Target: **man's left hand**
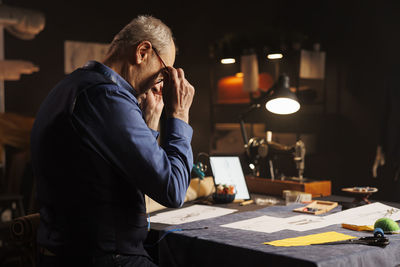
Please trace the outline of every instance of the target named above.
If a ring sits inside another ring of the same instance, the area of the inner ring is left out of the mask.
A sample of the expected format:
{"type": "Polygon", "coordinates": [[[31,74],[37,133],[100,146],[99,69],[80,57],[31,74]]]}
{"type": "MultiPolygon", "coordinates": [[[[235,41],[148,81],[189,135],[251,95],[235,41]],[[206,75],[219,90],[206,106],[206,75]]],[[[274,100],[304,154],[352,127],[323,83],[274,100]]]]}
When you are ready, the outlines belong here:
{"type": "Polygon", "coordinates": [[[145,100],[141,103],[141,108],[144,113],[144,115],[145,121],[149,128],[153,129],[153,130],[157,131],[161,115],[164,105],[162,95],[156,93],[151,90],[150,90],[146,92],[146,96],[145,100]]]}

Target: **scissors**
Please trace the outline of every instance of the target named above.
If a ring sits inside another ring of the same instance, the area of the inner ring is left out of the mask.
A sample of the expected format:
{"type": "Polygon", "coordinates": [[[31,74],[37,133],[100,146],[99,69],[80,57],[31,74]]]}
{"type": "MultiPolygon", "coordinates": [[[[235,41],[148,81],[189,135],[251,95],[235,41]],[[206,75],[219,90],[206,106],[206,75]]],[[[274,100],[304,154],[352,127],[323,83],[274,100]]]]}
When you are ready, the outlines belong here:
{"type": "Polygon", "coordinates": [[[346,244],[361,244],[365,245],[374,246],[384,247],[390,243],[388,238],[384,237],[368,236],[370,237],[362,237],[358,239],[352,239],[341,241],[330,242],[317,244],[311,244],[314,245],[327,245],[346,244]]]}

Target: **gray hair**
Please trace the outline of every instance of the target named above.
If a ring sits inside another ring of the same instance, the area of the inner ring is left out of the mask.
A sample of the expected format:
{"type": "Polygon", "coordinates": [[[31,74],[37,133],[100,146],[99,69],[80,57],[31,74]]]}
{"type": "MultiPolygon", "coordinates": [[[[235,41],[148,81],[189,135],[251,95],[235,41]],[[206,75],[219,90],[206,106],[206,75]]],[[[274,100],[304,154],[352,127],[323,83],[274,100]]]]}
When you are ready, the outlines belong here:
{"type": "Polygon", "coordinates": [[[112,57],[116,56],[122,52],[125,48],[134,46],[138,45],[141,41],[147,41],[151,42],[154,48],[157,49],[157,52],[162,53],[170,44],[173,39],[171,29],[160,20],[156,18],[149,15],[140,15],[134,19],[121,30],[114,38],[111,44],[108,52],[108,56],[112,57]]]}

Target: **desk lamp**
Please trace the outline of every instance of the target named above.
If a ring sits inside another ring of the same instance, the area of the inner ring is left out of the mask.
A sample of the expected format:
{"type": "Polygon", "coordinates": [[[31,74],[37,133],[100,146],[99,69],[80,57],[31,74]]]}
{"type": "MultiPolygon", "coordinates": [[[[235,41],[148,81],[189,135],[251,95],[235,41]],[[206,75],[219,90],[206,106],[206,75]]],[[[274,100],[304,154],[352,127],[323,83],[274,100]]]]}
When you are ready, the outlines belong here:
{"type": "Polygon", "coordinates": [[[291,92],[289,86],[289,78],[286,74],[282,74],[279,78],[277,82],[266,92],[261,95],[258,99],[257,103],[253,104],[244,112],[239,116],[242,136],[245,146],[248,142],[247,136],[244,125],[244,120],[252,111],[261,107],[261,106],[265,106],[266,109],[272,113],[283,115],[291,114],[297,112],[300,108],[300,104],[297,97],[296,97],[295,93],[291,92]]]}
{"type": "Polygon", "coordinates": [[[283,73],[279,78],[276,84],[269,90],[265,94],[267,95],[261,96],[266,99],[265,104],[266,109],[271,112],[277,114],[285,115],[295,113],[300,109],[300,105],[298,100],[295,94],[290,90],[289,85],[289,77],[283,73]]]}
{"type": "MultiPolygon", "coordinates": [[[[269,111],[276,114],[285,115],[291,114],[296,112],[300,109],[300,105],[298,100],[295,94],[290,91],[289,84],[289,78],[286,74],[282,74],[277,81],[267,92],[263,93],[256,103],[251,105],[248,109],[239,116],[241,132],[244,144],[247,155],[251,157],[251,149],[255,144],[257,147],[257,151],[262,154],[268,154],[268,149],[267,144],[262,140],[255,141],[253,137],[248,141],[247,135],[244,124],[244,119],[254,110],[259,108],[263,106],[269,111]]],[[[274,179],[274,175],[271,170],[271,178],[274,179]]],[[[287,148],[282,147],[283,150],[287,150],[287,148]]],[[[254,167],[254,164],[251,165],[254,167]]]]}

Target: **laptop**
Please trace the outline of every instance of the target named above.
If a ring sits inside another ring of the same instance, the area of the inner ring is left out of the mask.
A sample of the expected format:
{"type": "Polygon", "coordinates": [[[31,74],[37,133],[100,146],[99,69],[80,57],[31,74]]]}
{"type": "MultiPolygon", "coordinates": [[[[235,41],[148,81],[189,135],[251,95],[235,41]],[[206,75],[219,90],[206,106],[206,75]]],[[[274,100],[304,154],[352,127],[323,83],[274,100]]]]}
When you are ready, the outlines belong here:
{"type": "Polygon", "coordinates": [[[210,162],[211,168],[214,178],[216,184],[224,184],[235,185],[236,190],[236,194],[235,199],[239,199],[250,200],[250,194],[249,194],[245,179],[240,161],[238,156],[210,156],[210,162]]]}

